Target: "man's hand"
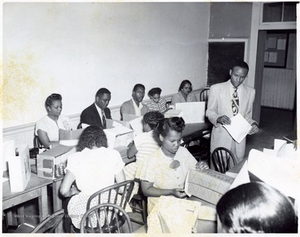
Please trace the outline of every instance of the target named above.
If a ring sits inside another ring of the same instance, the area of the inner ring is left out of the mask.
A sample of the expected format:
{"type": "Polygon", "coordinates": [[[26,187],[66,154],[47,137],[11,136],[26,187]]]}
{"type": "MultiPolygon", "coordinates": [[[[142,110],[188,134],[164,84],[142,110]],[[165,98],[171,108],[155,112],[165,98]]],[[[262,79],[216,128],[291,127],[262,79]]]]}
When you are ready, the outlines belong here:
{"type": "Polygon", "coordinates": [[[222,125],[230,125],[231,124],[231,120],[228,116],[224,115],[217,118],[217,123],[220,123],[222,125]]]}
{"type": "Polygon", "coordinates": [[[249,133],[247,134],[252,135],[258,132],[259,130],[258,126],[256,126],[258,125],[254,123],[252,126],[252,127],[249,133]]]}

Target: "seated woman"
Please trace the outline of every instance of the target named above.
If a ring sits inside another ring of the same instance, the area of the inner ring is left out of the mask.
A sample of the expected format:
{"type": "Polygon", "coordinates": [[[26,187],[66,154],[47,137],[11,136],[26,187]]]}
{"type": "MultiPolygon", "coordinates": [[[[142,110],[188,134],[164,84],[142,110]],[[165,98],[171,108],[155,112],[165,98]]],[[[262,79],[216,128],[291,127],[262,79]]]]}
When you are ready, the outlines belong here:
{"type": "Polygon", "coordinates": [[[72,129],[70,120],[68,117],[61,115],[62,107],[62,96],[59,94],[50,94],[52,95],[48,96],[45,102],[45,106],[47,113],[47,115],[42,118],[36,123],[35,130],[35,134],[39,139],[42,144],[45,148],[51,148],[52,145],[58,143],[59,139],[59,129],[70,130],[72,129]]]}
{"type": "Polygon", "coordinates": [[[177,94],[173,95],[171,102],[172,105],[174,105],[177,103],[192,102],[196,102],[197,100],[196,96],[190,92],[192,92],[192,83],[188,80],[183,80],[180,85],[177,94]]]}
{"type": "Polygon", "coordinates": [[[149,90],[148,95],[150,99],[150,101],[146,103],[150,111],[158,111],[162,113],[166,112],[168,110],[167,105],[167,101],[164,99],[160,98],[161,92],[162,91],[161,88],[157,87],[155,88],[151,88],[153,89],[149,90]]]}
{"type": "MultiPolygon", "coordinates": [[[[118,151],[108,148],[107,147],[107,139],[105,134],[101,128],[97,126],[89,126],[81,134],[77,147],[77,152],[69,156],[66,169],[66,175],[65,175],[60,188],[60,193],[65,197],[71,197],[67,207],[68,213],[71,218],[73,226],[79,231],[81,218],[86,211],[87,201],[91,194],[113,184],[125,181],[125,177],[123,171],[124,163],[118,151]],[[72,185],[75,180],[76,186],[72,185]]],[[[107,201],[109,197],[103,197],[103,202],[107,201]]]]}
{"type": "Polygon", "coordinates": [[[143,117],[143,130],[144,132],[135,136],[133,141],[128,145],[127,150],[127,157],[130,158],[136,157],[136,162],[131,163],[125,166],[124,170],[127,181],[136,178],[136,174],[137,170],[141,170],[141,166],[143,163],[144,159],[148,158],[153,152],[159,149],[161,145],[161,141],[160,141],[157,133],[155,130],[157,127],[160,120],[164,119],[164,115],[157,111],[147,112],[143,117]]]}
{"type": "Polygon", "coordinates": [[[218,232],[233,233],[297,233],[297,217],[293,205],[289,199],[289,198],[274,188],[264,183],[256,182],[251,182],[239,186],[225,193],[219,201],[216,206],[218,217],[218,232]]]}
{"type": "Polygon", "coordinates": [[[162,147],[153,153],[144,168],[141,177],[142,182],[141,183],[142,190],[145,196],[148,196],[148,212],[150,213],[160,196],[165,195],[172,195],[179,198],[187,197],[184,191],[185,180],[189,169],[208,169],[207,163],[201,162],[197,163],[196,159],[190,154],[188,150],[180,145],[182,137],[182,132],[185,126],[185,123],[183,119],[178,117],[172,117],[162,120],[159,124],[158,131],[162,140],[162,147]]]}

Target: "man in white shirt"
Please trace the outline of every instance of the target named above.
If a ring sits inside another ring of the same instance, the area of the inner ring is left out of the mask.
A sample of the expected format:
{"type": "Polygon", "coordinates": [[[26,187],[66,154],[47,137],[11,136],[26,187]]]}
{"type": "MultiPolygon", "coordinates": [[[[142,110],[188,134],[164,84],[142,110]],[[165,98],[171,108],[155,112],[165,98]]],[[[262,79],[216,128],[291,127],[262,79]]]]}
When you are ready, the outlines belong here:
{"type": "Polygon", "coordinates": [[[142,103],[143,99],[145,95],[145,86],[141,84],[137,84],[133,87],[132,94],[132,98],[129,100],[124,102],[121,106],[120,110],[121,120],[123,120],[123,115],[125,114],[129,114],[138,116],[142,116],[146,114],[149,110],[148,106],[142,103]]]}

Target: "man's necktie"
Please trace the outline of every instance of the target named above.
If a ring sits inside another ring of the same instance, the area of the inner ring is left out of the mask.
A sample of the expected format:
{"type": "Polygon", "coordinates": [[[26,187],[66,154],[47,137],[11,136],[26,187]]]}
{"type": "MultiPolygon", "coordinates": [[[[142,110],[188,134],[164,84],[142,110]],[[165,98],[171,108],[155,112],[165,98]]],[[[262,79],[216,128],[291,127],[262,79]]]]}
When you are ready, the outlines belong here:
{"type": "Polygon", "coordinates": [[[239,111],[239,100],[236,86],[234,89],[232,103],[232,107],[233,115],[235,116],[239,111]]]}
{"type": "Polygon", "coordinates": [[[102,121],[103,129],[106,129],[106,119],[104,113],[103,109],[102,111],[101,109],[102,115],[102,121]]]}

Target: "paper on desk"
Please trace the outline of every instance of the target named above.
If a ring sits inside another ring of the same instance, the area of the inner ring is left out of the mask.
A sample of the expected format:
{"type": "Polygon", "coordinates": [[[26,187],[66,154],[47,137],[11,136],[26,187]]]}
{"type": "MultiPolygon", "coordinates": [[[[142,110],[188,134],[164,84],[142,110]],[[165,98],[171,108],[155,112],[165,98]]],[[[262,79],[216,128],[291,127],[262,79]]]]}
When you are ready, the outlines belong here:
{"type": "Polygon", "coordinates": [[[290,158],[286,157],[285,159],[278,157],[264,154],[264,153],[254,149],[252,149],[249,154],[248,161],[248,171],[252,173],[260,179],[266,183],[276,188],[288,196],[295,198],[297,197],[298,193],[300,193],[300,177],[299,173],[300,167],[300,159],[290,158]]]}
{"type": "Polygon", "coordinates": [[[117,127],[116,127],[108,129],[104,129],[104,131],[106,135],[108,143],[108,147],[114,148],[116,147],[123,146],[127,146],[128,138],[129,140],[128,133],[129,135],[132,131],[132,130],[124,126],[119,126],[117,127]]]}
{"type": "Polygon", "coordinates": [[[175,107],[177,111],[178,110],[181,110],[182,112],[182,117],[185,121],[185,123],[204,123],[205,121],[205,109],[206,103],[204,102],[186,102],[184,103],[176,103],[175,107]]]}
{"type": "MultiPolygon", "coordinates": [[[[246,161],[240,171],[231,185],[229,189],[232,189],[240,185],[245,183],[249,183],[250,181],[249,175],[248,172],[248,166],[247,161],[246,161]]],[[[227,175],[227,172],[226,173],[227,175]]]]}
{"type": "Polygon", "coordinates": [[[237,143],[239,143],[244,139],[251,129],[252,128],[250,124],[246,121],[242,115],[238,113],[237,115],[231,118],[231,124],[229,125],[223,125],[223,126],[231,136],[237,143]]]}
{"type": "Polygon", "coordinates": [[[143,133],[143,125],[142,120],[143,122],[143,116],[139,116],[141,117],[138,117],[130,121],[129,122],[129,123],[131,127],[134,132],[134,136],[135,135],[143,133]]]}
{"type": "Polygon", "coordinates": [[[182,110],[179,110],[171,109],[169,110],[164,113],[164,117],[166,118],[177,117],[182,117],[182,110]]]}
{"type": "Polygon", "coordinates": [[[149,214],[147,219],[148,231],[147,233],[154,234],[163,233],[186,234],[190,234],[197,220],[201,204],[200,202],[182,199],[176,198],[172,196],[160,196],[157,203],[149,214]]]}

